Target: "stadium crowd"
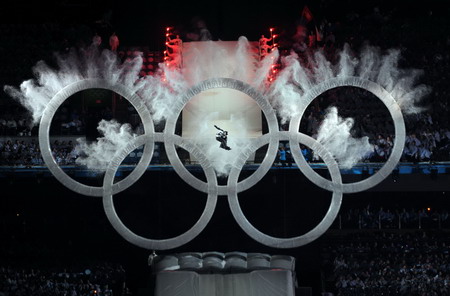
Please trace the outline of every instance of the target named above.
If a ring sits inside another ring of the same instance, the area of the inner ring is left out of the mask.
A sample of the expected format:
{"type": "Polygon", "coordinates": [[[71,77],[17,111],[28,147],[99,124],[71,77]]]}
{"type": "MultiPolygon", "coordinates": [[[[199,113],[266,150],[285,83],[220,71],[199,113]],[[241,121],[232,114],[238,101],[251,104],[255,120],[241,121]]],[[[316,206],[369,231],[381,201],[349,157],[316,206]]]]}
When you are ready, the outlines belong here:
{"type": "Polygon", "coordinates": [[[86,296],[97,295],[101,296],[126,295],[125,276],[125,272],[122,266],[117,266],[106,264],[99,265],[79,271],[46,269],[44,268],[19,268],[8,266],[0,266],[0,296],[26,296],[33,295],[37,296],[41,295],[50,296],[86,296]]]}
{"type": "Polygon", "coordinates": [[[348,234],[336,239],[324,248],[324,257],[327,258],[324,262],[327,280],[335,286],[329,290],[334,290],[335,295],[347,296],[360,295],[448,295],[450,291],[450,266],[449,262],[450,242],[446,233],[421,231],[402,233],[393,233],[382,231],[381,232],[359,233],[348,234]]]}
{"type": "Polygon", "coordinates": [[[340,211],[340,216],[333,227],[343,229],[442,229],[450,229],[450,219],[448,209],[444,208],[430,208],[432,207],[422,208],[414,206],[409,208],[389,206],[390,207],[377,207],[368,205],[363,208],[354,207],[340,211]]]}
{"type": "MultiPolygon", "coordinates": [[[[0,164],[10,166],[25,166],[29,167],[34,166],[39,166],[44,164],[37,141],[34,138],[28,141],[22,140],[16,140],[13,142],[10,140],[0,141],[0,164]]],[[[61,141],[55,140],[51,146],[53,156],[57,163],[61,165],[75,164],[75,162],[79,155],[72,140],[66,141],[61,141]]]]}

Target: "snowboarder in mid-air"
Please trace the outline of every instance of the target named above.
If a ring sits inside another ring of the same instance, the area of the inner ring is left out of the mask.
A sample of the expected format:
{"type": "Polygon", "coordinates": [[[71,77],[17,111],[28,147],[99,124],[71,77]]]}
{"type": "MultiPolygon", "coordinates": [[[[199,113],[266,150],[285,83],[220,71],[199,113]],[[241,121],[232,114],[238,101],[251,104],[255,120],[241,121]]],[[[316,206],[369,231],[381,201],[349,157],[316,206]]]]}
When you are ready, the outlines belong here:
{"type": "Polygon", "coordinates": [[[231,150],[232,149],[228,146],[227,145],[227,138],[228,132],[222,129],[215,125],[214,126],[215,128],[219,130],[219,131],[216,135],[216,140],[220,142],[220,148],[227,150],[231,150]]]}

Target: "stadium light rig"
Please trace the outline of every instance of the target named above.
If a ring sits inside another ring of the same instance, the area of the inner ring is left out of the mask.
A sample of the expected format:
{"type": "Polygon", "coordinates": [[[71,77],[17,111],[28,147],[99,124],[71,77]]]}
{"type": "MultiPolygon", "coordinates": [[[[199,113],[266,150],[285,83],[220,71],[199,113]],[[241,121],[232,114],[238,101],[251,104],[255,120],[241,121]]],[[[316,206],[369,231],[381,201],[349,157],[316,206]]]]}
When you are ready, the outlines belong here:
{"type": "MultiPolygon", "coordinates": [[[[276,60],[274,60],[274,56],[271,56],[272,62],[271,69],[268,75],[268,83],[270,83],[274,81],[275,79],[275,77],[278,72],[280,66],[276,60]]],[[[272,26],[270,29],[269,27],[270,35],[270,36],[272,43],[270,50],[270,52],[273,52],[278,46],[279,45],[275,42],[275,38],[279,35],[273,33],[275,29],[272,26]]]]}
{"type": "Polygon", "coordinates": [[[164,62],[166,66],[169,66],[169,49],[168,44],[170,40],[171,31],[172,27],[166,27],[165,38],[165,49],[163,53],[164,53],[164,62]]]}

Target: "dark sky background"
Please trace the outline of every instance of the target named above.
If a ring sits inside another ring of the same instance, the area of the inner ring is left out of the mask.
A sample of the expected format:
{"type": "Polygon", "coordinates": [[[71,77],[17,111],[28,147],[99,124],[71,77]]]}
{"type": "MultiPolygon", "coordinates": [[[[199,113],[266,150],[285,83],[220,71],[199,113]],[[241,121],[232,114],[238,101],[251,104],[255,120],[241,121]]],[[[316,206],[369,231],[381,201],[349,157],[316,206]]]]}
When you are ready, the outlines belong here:
{"type": "Polygon", "coordinates": [[[359,1],[352,0],[280,1],[258,1],[254,0],[240,1],[235,0],[225,1],[118,1],[66,0],[62,1],[50,0],[45,0],[32,3],[2,3],[0,7],[0,23],[33,23],[54,22],[70,24],[85,24],[95,28],[95,21],[101,19],[106,14],[110,13],[112,25],[125,43],[150,43],[162,37],[166,26],[175,26],[182,29],[189,29],[190,21],[195,15],[204,19],[215,40],[235,40],[240,36],[245,35],[251,40],[256,40],[261,34],[268,33],[268,27],[293,27],[296,21],[300,18],[301,12],[305,4],[309,6],[316,20],[321,20],[324,16],[330,21],[339,21],[344,19],[349,12],[355,11],[362,15],[370,14],[375,7],[379,8],[382,14],[387,11],[394,11],[394,15],[407,15],[413,22],[430,14],[444,16],[449,15],[449,2],[444,0],[435,0],[418,2],[402,0],[398,1],[377,0],[359,1]]]}

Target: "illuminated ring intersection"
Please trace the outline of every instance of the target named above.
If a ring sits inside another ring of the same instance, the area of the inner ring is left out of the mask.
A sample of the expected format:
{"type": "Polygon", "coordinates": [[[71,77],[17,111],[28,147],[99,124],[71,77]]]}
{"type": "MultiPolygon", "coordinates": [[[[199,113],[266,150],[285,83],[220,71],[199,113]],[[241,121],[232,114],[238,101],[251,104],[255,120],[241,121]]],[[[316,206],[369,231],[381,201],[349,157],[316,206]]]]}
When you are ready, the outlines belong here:
{"type": "MultiPolygon", "coordinates": [[[[113,193],[112,189],[113,185],[114,177],[120,164],[127,155],[135,149],[152,140],[150,135],[143,135],[138,137],[114,157],[107,169],[103,184],[103,203],[106,214],[111,224],[121,236],[134,245],[147,249],[156,250],[172,249],[182,245],[192,240],[206,227],[214,212],[217,201],[217,180],[213,168],[204,161],[200,161],[200,165],[203,167],[208,183],[208,195],[206,204],[203,212],[201,216],[194,226],[184,233],[173,238],[157,240],[142,237],[134,233],[124,225],[116,213],[113,203],[113,193]]],[[[185,141],[180,137],[174,134],[171,138],[171,142],[188,151],[200,159],[206,159],[201,151],[191,143],[185,141]]],[[[163,142],[164,140],[158,132],[153,140],[157,142],[163,142]]]]}
{"type": "Polygon", "coordinates": [[[120,235],[133,244],[148,249],[170,249],[183,245],[197,236],[204,228],[212,216],[219,195],[226,195],[233,215],[242,229],[255,240],[265,245],[278,248],[292,248],[307,244],[316,239],[330,227],[338,214],[342,199],[342,194],[362,191],[376,185],[392,172],[400,159],[405,138],[405,128],[402,114],[396,101],[383,87],[371,81],[356,77],[330,79],[312,88],[306,95],[306,103],[298,116],[291,119],[289,132],[280,132],[274,110],[266,98],[251,86],[241,81],[228,78],[217,78],[206,80],[188,90],[184,96],[174,104],[172,113],[167,119],[164,133],[155,133],[150,114],[142,99],[122,85],[112,85],[103,79],[90,79],[77,82],[66,87],[54,96],[44,111],[39,132],[39,141],[44,160],[51,171],[60,182],[70,189],[85,195],[96,196],[103,196],[104,209],[109,220],[120,235]],[[117,152],[107,169],[102,187],[87,186],[73,180],[62,171],[52,157],[49,142],[49,130],[51,121],[58,107],[72,94],[88,88],[104,88],[114,91],[128,99],[138,112],[144,125],[145,135],[137,137],[123,149],[117,152]],[[338,166],[331,153],[316,140],[298,131],[302,115],[311,101],[327,90],[342,86],[354,86],[362,88],[374,94],[386,105],[393,119],[395,128],[395,137],[393,151],[387,162],[376,174],[360,182],[343,184],[338,166]],[[300,143],[309,147],[322,158],[330,171],[331,181],[319,176],[306,162],[299,149],[290,150],[295,162],[308,179],[318,186],[333,193],[330,207],[322,221],[314,228],[306,234],[291,238],[279,238],[268,236],[252,226],[243,214],[238,201],[238,193],[250,188],[262,179],[271,167],[276,157],[280,140],[289,140],[292,148],[300,143]],[[175,134],[175,125],[180,113],[191,98],[201,92],[213,88],[228,88],[240,91],[254,99],[263,112],[268,123],[269,132],[253,141],[234,162],[226,186],[217,184],[217,178],[209,160],[196,144],[175,134]],[[208,194],[206,205],[203,213],[195,225],[186,232],[174,238],[157,240],[140,237],[129,230],[120,220],[114,208],[112,196],[126,189],[140,178],[148,166],[152,157],[155,142],[164,142],[168,158],[174,169],[185,182],[200,191],[208,194]],[[133,172],[123,180],[113,184],[115,175],[120,164],[130,152],[145,144],[143,156],[133,172]],[[174,146],[179,146],[195,156],[199,161],[205,172],[207,182],[200,180],[192,175],[183,165],[174,146]],[[248,157],[258,149],[268,144],[268,149],[263,161],[256,171],[250,177],[238,182],[238,177],[248,157]]]}

